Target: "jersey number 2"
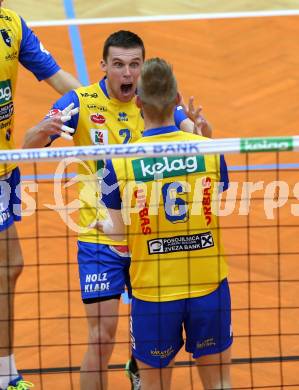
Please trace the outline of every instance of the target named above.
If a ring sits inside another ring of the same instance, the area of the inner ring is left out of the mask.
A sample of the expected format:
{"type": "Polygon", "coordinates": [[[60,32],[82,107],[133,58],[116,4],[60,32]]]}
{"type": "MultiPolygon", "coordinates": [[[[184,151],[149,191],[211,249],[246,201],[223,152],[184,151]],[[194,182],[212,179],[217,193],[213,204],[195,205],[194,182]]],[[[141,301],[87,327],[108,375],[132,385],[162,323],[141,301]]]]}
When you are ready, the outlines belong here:
{"type": "Polygon", "coordinates": [[[124,138],[123,144],[129,143],[131,139],[131,131],[129,129],[125,128],[126,129],[120,129],[119,131],[119,135],[124,138]]]}

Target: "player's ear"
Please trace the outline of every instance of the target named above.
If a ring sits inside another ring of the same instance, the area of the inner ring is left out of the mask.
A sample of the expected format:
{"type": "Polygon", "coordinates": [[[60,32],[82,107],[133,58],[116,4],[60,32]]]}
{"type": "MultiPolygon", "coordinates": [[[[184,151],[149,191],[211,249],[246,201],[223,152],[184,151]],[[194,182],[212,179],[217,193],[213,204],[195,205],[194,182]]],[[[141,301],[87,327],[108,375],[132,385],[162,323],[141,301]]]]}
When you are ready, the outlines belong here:
{"type": "Polygon", "coordinates": [[[107,66],[106,62],[102,59],[100,62],[100,67],[103,72],[106,72],[107,70],[107,66]]]}

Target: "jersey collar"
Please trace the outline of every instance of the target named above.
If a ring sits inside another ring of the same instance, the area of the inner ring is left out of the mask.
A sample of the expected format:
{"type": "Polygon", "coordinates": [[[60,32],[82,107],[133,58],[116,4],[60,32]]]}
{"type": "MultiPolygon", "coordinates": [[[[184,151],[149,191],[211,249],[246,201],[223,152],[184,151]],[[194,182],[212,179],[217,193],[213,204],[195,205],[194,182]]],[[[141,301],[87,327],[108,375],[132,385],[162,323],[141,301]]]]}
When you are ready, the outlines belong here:
{"type": "Polygon", "coordinates": [[[152,128],[144,131],[143,133],[143,137],[158,135],[174,132],[180,130],[175,126],[165,126],[167,127],[152,128]]]}
{"type": "Polygon", "coordinates": [[[100,82],[100,84],[99,82],[100,87],[107,98],[110,99],[107,89],[105,80],[106,80],[107,77],[104,77],[100,82]]]}

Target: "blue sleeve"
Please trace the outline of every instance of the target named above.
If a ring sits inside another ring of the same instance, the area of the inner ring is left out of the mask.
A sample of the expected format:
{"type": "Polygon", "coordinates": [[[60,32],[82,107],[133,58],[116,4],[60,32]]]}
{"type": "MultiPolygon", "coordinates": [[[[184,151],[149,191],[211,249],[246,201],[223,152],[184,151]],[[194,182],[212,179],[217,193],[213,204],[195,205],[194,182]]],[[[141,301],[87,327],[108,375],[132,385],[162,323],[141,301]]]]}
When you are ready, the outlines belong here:
{"type": "MultiPolygon", "coordinates": [[[[74,90],[71,90],[64,95],[60,98],[53,104],[52,108],[46,117],[50,117],[58,111],[62,111],[64,109],[72,103],[74,103],[74,108],[79,107],[79,99],[77,95],[74,90]]],[[[79,113],[73,116],[72,116],[70,120],[64,123],[65,125],[75,129],[75,133],[78,125],[79,113]]],[[[55,139],[59,138],[59,135],[55,135],[50,137],[51,139],[51,144],[55,139]]],[[[47,146],[51,145],[49,143],[47,146]]]]}
{"type": "Polygon", "coordinates": [[[39,40],[33,32],[27,25],[25,21],[21,17],[22,31],[22,38],[20,46],[20,50],[19,59],[20,63],[27,69],[33,73],[39,81],[46,79],[52,76],[60,70],[60,68],[54,59],[49,52],[45,50],[43,46],[39,40]]]}
{"type": "Polygon", "coordinates": [[[229,186],[229,180],[227,167],[225,159],[223,155],[220,155],[220,192],[223,192],[227,190],[229,186]]]}
{"type": "Polygon", "coordinates": [[[108,208],[117,210],[121,210],[121,199],[118,182],[116,174],[111,160],[107,160],[105,168],[103,172],[103,177],[101,183],[101,192],[102,196],[101,200],[104,205],[108,208]]]}
{"type": "Polygon", "coordinates": [[[182,106],[180,105],[178,106],[176,106],[174,113],[174,120],[177,128],[180,128],[180,125],[182,121],[188,118],[188,117],[185,112],[182,106]]]}

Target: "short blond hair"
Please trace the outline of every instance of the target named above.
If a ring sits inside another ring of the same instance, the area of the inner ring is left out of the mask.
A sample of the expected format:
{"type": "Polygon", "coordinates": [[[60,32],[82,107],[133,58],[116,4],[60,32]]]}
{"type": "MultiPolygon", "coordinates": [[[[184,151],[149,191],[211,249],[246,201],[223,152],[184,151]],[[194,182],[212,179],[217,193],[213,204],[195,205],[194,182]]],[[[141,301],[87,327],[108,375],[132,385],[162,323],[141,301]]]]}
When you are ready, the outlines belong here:
{"type": "Polygon", "coordinates": [[[147,113],[151,116],[156,116],[157,118],[162,120],[171,115],[176,104],[177,92],[177,84],[176,79],[173,73],[172,66],[164,60],[160,58],[153,58],[146,61],[143,65],[140,78],[138,82],[138,94],[147,113]]]}

